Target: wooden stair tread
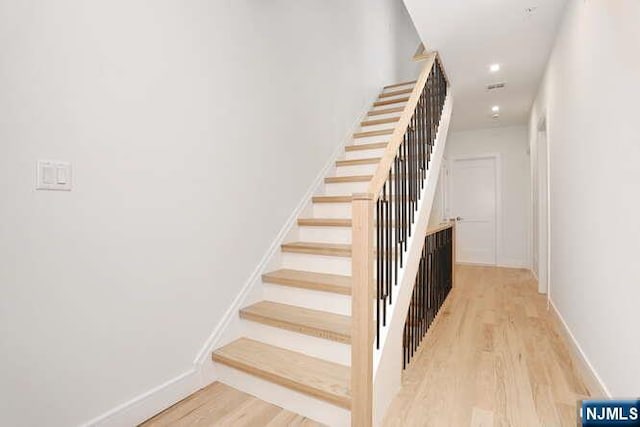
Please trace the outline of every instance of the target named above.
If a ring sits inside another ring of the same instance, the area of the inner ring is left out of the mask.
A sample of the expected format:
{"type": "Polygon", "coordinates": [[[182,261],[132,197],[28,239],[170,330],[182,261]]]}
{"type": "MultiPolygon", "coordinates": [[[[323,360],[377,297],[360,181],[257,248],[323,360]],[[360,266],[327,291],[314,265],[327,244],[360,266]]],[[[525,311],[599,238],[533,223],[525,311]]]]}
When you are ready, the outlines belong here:
{"type": "MultiPolygon", "coordinates": [[[[323,195],[312,196],[312,203],[352,203],[352,195],[333,195],[329,196],[323,195]]],[[[388,199],[393,200],[409,200],[409,197],[399,197],[396,195],[394,195],[388,199]]]]}
{"type": "Polygon", "coordinates": [[[287,286],[335,293],[345,295],[351,295],[351,277],[347,276],[288,269],[280,269],[262,275],[263,282],[287,286]]]}
{"type": "Polygon", "coordinates": [[[297,222],[299,226],[304,226],[327,227],[352,227],[352,220],[347,218],[299,218],[297,222]]]}
{"type": "MultiPolygon", "coordinates": [[[[347,244],[327,243],[321,242],[291,242],[280,245],[283,252],[312,254],[317,255],[336,256],[343,257],[351,257],[351,252],[352,244],[347,244]]],[[[391,250],[385,253],[392,255],[396,252],[393,248],[391,250]]],[[[377,249],[374,248],[374,253],[377,253],[377,249]]]]}
{"type": "Polygon", "coordinates": [[[414,81],[410,81],[384,86],[384,89],[388,89],[397,87],[411,84],[413,85],[417,82],[415,79],[414,81]]]}
{"type": "Polygon", "coordinates": [[[400,95],[409,94],[413,92],[413,88],[409,88],[407,89],[403,89],[394,91],[386,92],[380,94],[379,98],[383,98],[396,96],[400,95]]]}
{"type": "MultiPolygon", "coordinates": [[[[373,177],[372,175],[350,175],[348,176],[339,176],[329,177],[325,178],[325,183],[341,183],[362,182],[366,182],[370,181],[373,177]]],[[[396,175],[394,173],[389,177],[393,180],[395,180],[396,175]]]]}
{"type": "Polygon", "coordinates": [[[343,407],[349,409],[351,405],[351,399],[349,387],[350,381],[350,368],[345,366],[266,344],[246,338],[240,338],[215,351],[212,356],[214,361],[248,373],[272,382],[343,407]]]}
{"type": "Polygon", "coordinates": [[[361,124],[362,127],[372,126],[384,124],[393,123],[399,121],[400,117],[401,116],[397,116],[395,117],[386,118],[382,119],[378,119],[362,121],[361,124]]]}
{"type": "Polygon", "coordinates": [[[324,243],[318,242],[291,242],[280,245],[283,252],[298,253],[302,253],[316,255],[334,256],[347,257],[351,257],[351,244],[346,244],[324,243]]]}
{"type": "Polygon", "coordinates": [[[341,183],[362,182],[366,182],[370,181],[373,177],[373,175],[352,175],[350,176],[337,176],[329,177],[325,178],[325,183],[341,183]]]}
{"type": "Polygon", "coordinates": [[[387,129],[371,131],[367,131],[354,133],[353,137],[356,138],[364,138],[378,136],[390,135],[393,134],[394,130],[392,127],[391,129],[387,129]]]}
{"type": "Polygon", "coordinates": [[[374,102],[373,106],[375,107],[379,106],[392,105],[390,104],[403,103],[409,101],[409,97],[404,97],[402,98],[398,98],[387,100],[382,100],[374,102]]]}
{"type": "Polygon", "coordinates": [[[340,160],[336,161],[336,166],[348,166],[363,165],[376,164],[380,162],[382,158],[378,157],[373,158],[354,159],[350,160],[340,160]]]}
{"type": "Polygon", "coordinates": [[[239,314],[241,318],[296,332],[342,343],[349,344],[351,339],[351,321],[350,317],[328,312],[268,301],[262,301],[242,309],[239,314]]]}
{"type": "Polygon", "coordinates": [[[353,199],[351,195],[330,196],[322,195],[312,196],[312,202],[315,203],[351,203],[353,199]]]}
{"type": "Polygon", "coordinates": [[[369,116],[373,116],[390,114],[401,113],[404,111],[404,107],[397,107],[393,108],[384,109],[368,111],[367,115],[369,116]]]}
{"type": "Polygon", "coordinates": [[[356,145],[349,145],[345,147],[345,151],[347,152],[365,150],[379,149],[383,149],[387,147],[388,143],[389,142],[381,142],[379,143],[358,144],[356,145]]]}

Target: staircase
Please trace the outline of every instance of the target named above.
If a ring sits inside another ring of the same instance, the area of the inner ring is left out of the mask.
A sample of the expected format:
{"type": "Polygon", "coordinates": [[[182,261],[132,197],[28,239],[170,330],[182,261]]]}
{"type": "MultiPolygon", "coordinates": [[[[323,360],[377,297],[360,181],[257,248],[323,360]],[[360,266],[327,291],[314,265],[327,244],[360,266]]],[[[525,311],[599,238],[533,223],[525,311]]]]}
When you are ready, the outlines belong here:
{"type": "MultiPolygon", "coordinates": [[[[412,98],[420,94],[426,78],[405,82],[384,87],[354,135],[352,144],[345,146],[342,158],[337,160],[330,176],[325,177],[321,193],[312,197],[305,215],[297,220],[297,240],[284,242],[280,247],[279,267],[262,275],[262,300],[240,309],[241,326],[240,337],[215,350],[212,356],[219,381],[300,414],[331,426],[353,425],[351,414],[352,402],[352,333],[359,330],[352,325],[353,256],[352,243],[354,220],[352,216],[353,194],[366,193],[380,170],[381,161],[390,151],[394,135],[403,134],[407,125],[403,117],[413,113],[412,98]]],[[[364,345],[364,353],[373,353],[375,347],[364,345]]],[[[390,181],[396,179],[396,175],[381,171],[390,181]]]]}

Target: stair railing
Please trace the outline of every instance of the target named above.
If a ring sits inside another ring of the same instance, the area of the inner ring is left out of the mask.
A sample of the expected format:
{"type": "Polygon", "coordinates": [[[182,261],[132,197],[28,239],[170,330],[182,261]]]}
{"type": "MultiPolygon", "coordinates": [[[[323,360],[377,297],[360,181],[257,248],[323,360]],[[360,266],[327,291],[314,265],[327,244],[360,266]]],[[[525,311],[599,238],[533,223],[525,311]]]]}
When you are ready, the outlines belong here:
{"type": "Polygon", "coordinates": [[[352,302],[351,351],[351,426],[365,427],[372,425],[373,403],[373,344],[380,345],[380,329],[386,325],[387,306],[393,303],[393,287],[397,285],[399,269],[403,266],[408,239],[411,235],[420,197],[422,192],[449,84],[436,52],[425,54],[425,64],[396,126],[366,193],[352,195],[352,302]]]}
{"type": "Polygon", "coordinates": [[[421,255],[411,299],[405,322],[403,334],[403,370],[407,367],[443,305],[454,284],[455,268],[455,223],[448,223],[427,230],[421,255]]]}

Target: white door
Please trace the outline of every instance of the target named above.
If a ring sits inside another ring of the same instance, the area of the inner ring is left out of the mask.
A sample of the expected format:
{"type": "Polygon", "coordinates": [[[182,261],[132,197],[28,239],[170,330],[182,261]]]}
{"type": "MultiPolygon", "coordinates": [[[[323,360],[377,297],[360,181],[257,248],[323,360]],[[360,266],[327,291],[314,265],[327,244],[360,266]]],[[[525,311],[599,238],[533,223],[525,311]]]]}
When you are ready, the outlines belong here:
{"type": "Polygon", "coordinates": [[[451,165],[450,188],[451,216],[457,219],[456,239],[457,257],[458,262],[468,263],[496,265],[497,261],[497,159],[493,157],[483,157],[479,158],[453,159],[451,165]]]}

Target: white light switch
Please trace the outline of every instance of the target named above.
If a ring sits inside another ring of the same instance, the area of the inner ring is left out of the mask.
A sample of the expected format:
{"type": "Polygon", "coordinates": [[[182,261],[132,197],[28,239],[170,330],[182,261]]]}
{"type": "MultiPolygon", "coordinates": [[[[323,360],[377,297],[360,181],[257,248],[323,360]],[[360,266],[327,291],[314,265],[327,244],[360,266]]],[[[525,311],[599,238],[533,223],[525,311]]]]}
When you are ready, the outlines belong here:
{"type": "Polygon", "coordinates": [[[57,178],[57,184],[62,185],[63,185],[67,183],[67,167],[59,165],[56,166],[57,178]]]}
{"type": "Polygon", "coordinates": [[[37,163],[37,182],[36,189],[41,190],[54,190],[71,191],[71,166],[70,162],[45,160],[39,160],[37,163]]]}

